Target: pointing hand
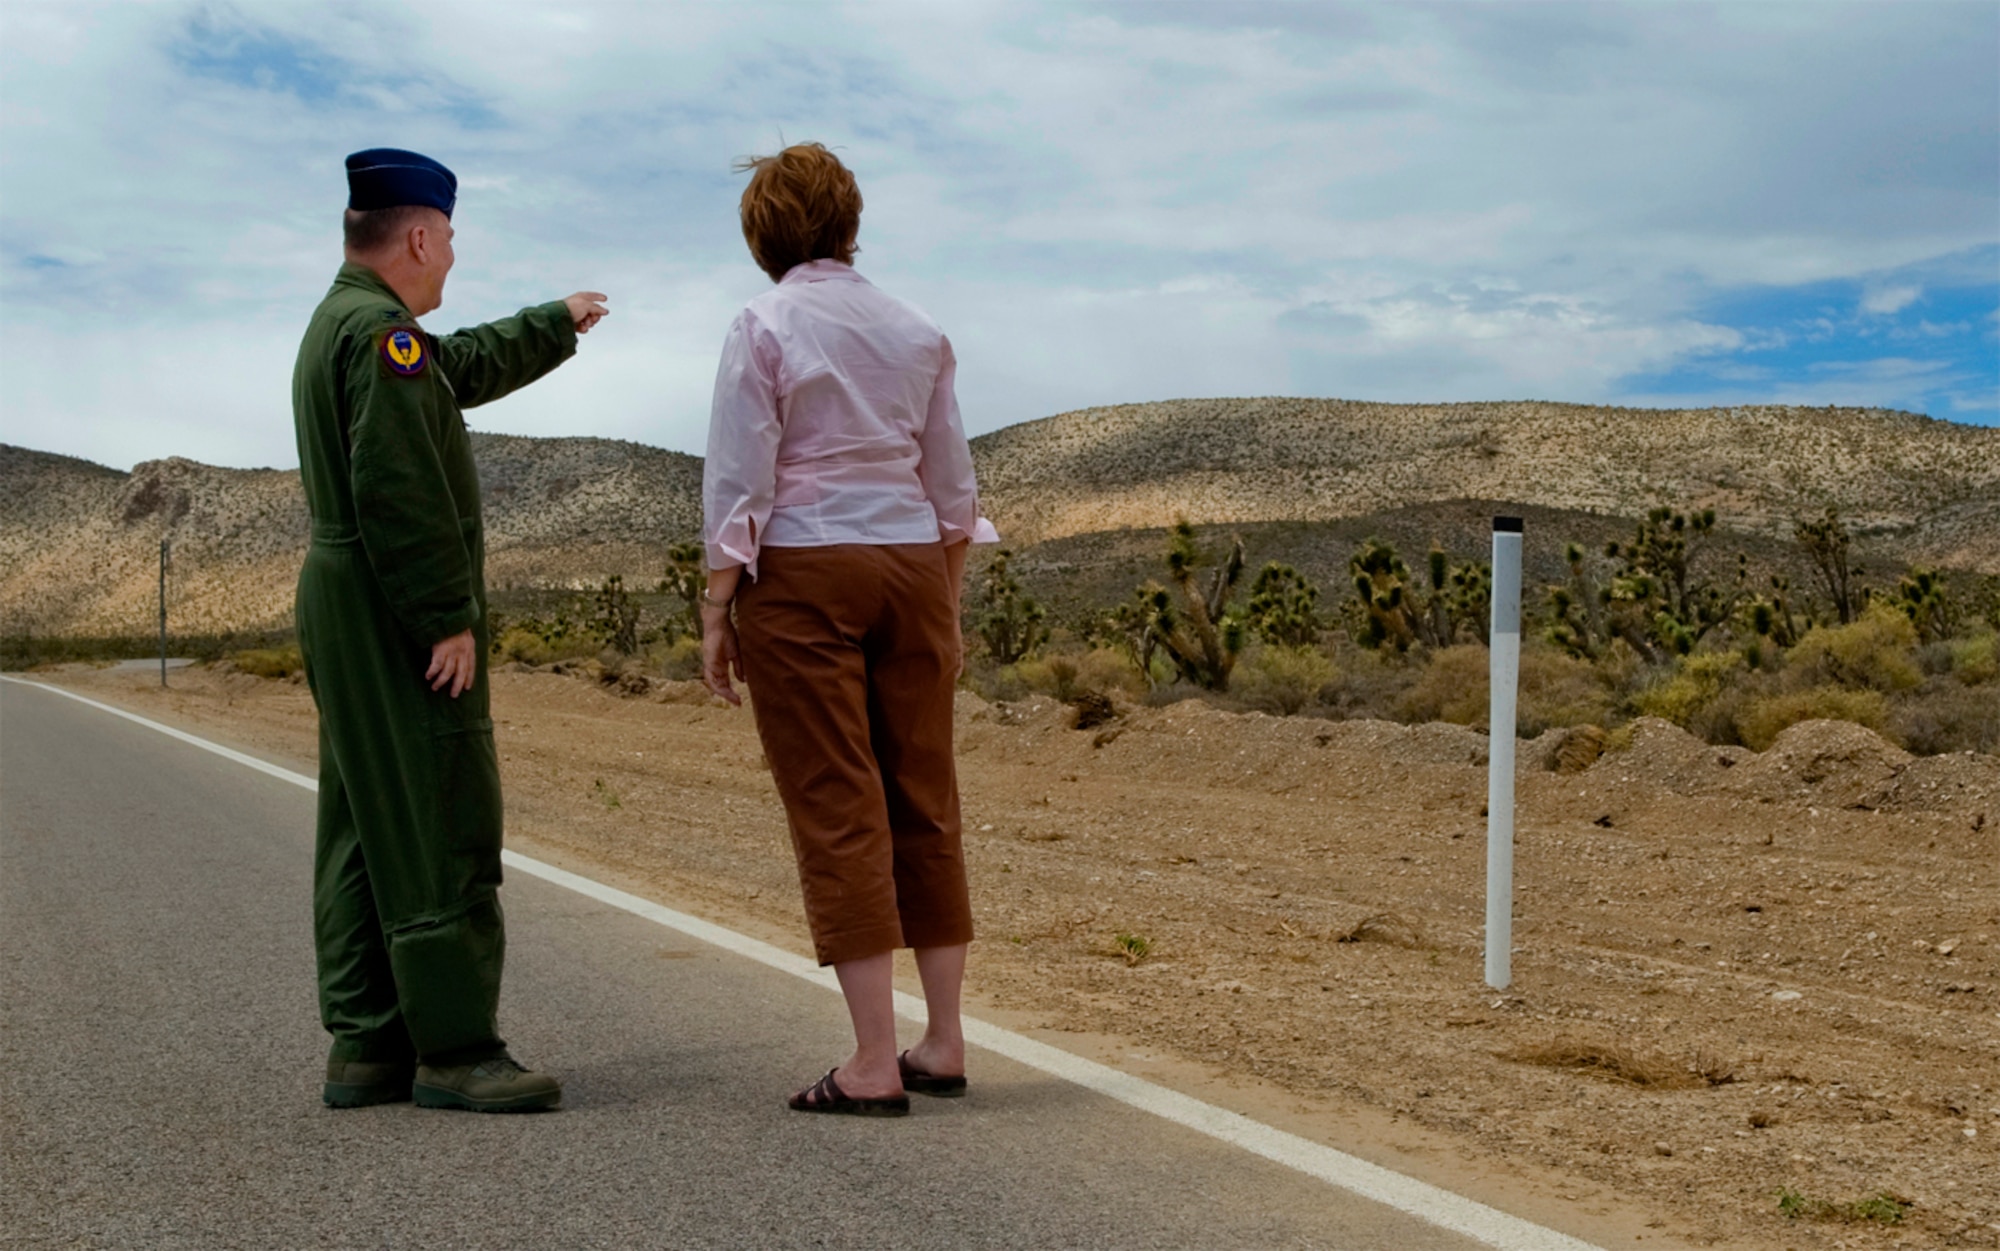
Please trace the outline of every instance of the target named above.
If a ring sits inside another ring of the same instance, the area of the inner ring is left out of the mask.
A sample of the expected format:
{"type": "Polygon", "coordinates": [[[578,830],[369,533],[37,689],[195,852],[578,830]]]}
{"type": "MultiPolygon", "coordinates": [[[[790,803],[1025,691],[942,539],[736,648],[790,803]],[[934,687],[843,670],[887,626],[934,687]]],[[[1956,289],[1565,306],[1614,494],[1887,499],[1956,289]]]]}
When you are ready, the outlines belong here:
{"type": "Polygon", "coordinates": [[[600,320],[609,314],[603,302],[609,297],[602,293],[583,291],[567,296],[564,301],[574,322],[576,333],[581,334],[586,333],[600,320]]]}

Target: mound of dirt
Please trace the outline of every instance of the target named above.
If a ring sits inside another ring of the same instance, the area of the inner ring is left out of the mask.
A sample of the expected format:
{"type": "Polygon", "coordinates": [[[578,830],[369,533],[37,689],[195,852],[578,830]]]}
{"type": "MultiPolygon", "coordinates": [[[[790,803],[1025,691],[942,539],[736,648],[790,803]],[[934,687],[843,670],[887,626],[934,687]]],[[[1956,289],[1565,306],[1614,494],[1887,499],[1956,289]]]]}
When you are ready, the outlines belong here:
{"type": "Polygon", "coordinates": [[[1845,721],[1809,720],[1785,729],[1766,752],[1749,755],[1721,789],[1746,798],[1839,808],[1855,807],[1890,784],[1914,759],[1867,728],[1845,721]]]}
{"type": "Polygon", "coordinates": [[[1658,718],[1642,717],[1632,723],[1629,749],[1604,756],[1592,768],[1614,768],[1622,779],[1680,794],[1697,794],[1717,784],[1728,770],[1756,754],[1743,747],[1713,747],[1675,724],[1658,718]]]}
{"type": "Polygon", "coordinates": [[[1608,736],[1602,727],[1587,724],[1548,730],[1535,739],[1523,744],[1520,757],[1524,761],[1530,761],[1543,770],[1565,774],[1581,773],[1591,767],[1606,752],[1608,736]]]}
{"type": "Polygon", "coordinates": [[[1856,805],[1883,812],[1956,811],[1972,814],[1976,820],[2000,810],[2000,757],[1968,752],[1915,758],[1876,789],[1865,794],[1856,805]]]}
{"type": "Polygon", "coordinates": [[[1488,737],[1468,727],[1443,723],[1409,725],[1377,720],[1318,723],[1312,737],[1317,746],[1343,751],[1366,753],[1387,760],[1409,764],[1484,765],[1488,758],[1488,737]]]}

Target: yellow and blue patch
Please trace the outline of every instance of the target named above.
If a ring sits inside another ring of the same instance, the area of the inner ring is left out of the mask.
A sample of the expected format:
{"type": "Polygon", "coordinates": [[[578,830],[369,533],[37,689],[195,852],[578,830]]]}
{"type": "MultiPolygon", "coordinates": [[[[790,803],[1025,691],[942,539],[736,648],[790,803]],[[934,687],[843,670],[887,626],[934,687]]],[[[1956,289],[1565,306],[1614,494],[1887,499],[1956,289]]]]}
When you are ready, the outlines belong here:
{"type": "Polygon", "coordinates": [[[421,335],[414,330],[399,328],[385,332],[380,339],[380,356],[389,369],[399,376],[415,376],[423,372],[427,364],[428,355],[421,335]]]}

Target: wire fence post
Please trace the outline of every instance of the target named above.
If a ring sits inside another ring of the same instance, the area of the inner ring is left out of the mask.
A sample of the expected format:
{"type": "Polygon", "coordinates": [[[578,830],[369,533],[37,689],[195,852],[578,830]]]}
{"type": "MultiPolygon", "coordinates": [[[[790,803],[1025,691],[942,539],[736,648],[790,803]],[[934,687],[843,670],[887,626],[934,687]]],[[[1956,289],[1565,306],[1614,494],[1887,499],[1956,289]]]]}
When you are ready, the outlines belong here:
{"type": "Polygon", "coordinates": [[[1485,976],[1488,986],[1504,991],[1511,983],[1516,731],[1520,644],[1523,519],[1498,515],[1493,519],[1489,691],[1489,761],[1485,976]]]}
{"type": "Polygon", "coordinates": [[[162,539],[160,545],[158,620],[160,657],[160,682],[163,689],[167,686],[167,622],[166,581],[170,548],[170,540],[162,539]]]}

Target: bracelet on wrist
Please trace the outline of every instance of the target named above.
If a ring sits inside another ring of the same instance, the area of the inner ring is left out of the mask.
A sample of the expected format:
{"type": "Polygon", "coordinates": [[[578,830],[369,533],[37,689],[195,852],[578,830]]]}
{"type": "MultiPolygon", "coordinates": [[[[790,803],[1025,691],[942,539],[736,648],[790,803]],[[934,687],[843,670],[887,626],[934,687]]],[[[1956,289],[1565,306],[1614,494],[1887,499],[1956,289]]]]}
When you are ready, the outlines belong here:
{"type": "Polygon", "coordinates": [[[733,602],[733,598],[720,600],[713,598],[707,589],[703,588],[700,594],[700,602],[707,607],[727,610],[733,602]]]}

